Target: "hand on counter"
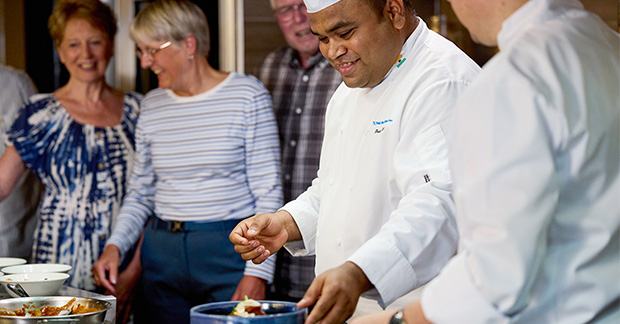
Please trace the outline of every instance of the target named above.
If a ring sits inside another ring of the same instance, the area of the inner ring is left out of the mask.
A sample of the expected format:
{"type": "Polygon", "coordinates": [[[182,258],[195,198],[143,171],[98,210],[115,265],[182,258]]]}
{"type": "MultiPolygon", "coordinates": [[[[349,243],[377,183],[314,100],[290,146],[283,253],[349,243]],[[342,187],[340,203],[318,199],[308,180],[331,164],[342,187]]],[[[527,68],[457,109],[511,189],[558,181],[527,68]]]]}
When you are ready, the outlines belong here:
{"type": "Polygon", "coordinates": [[[320,323],[343,323],[354,313],[358,300],[362,293],[371,288],[371,283],[361,269],[354,263],[348,261],[343,264],[335,268],[326,271],[314,279],[301,301],[296,305],[301,308],[308,307],[315,303],[316,304],[306,320],[306,324],[320,323]]]}

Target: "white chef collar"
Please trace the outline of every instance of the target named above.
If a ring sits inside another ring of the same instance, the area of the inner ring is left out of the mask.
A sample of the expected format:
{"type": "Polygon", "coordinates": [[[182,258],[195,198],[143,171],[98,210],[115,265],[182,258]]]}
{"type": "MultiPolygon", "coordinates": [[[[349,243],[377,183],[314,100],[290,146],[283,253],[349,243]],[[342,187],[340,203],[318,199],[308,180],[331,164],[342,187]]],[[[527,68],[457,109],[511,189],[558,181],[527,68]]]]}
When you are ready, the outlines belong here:
{"type": "Polygon", "coordinates": [[[341,0],[304,0],[305,5],[308,13],[314,13],[322,10],[340,1],[341,0]]]}

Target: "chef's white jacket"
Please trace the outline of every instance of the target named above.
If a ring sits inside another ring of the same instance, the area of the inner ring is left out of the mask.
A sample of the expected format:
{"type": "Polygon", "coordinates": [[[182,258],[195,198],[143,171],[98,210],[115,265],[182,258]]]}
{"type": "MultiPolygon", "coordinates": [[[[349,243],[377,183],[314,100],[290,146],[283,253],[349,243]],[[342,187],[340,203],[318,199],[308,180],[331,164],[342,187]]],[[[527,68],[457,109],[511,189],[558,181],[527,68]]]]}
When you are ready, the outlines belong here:
{"type": "Polygon", "coordinates": [[[457,235],[451,191],[452,182],[449,167],[444,122],[452,110],[457,97],[479,71],[479,67],[453,44],[432,31],[420,20],[420,24],[404,44],[401,57],[381,83],[373,88],[349,88],[343,83],[336,91],[327,107],[324,138],[318,175],[309,189],[282,208],[293,215],[303,237],[303,248],[295,250],[294,244],[287,244],[288,249],[298,255],[316,254],[316,275],[349,260],[359,265],[376,289],[369,293],[383,306],[432,279],[456,251],[457,235]]]}
{"type": "Polygon", "coordinates": [[[458,227],[460,235],[459,251],[437,278],[426,286],[421,299],[425,316],[435,323],[620,323],[620,94],[620,38],[597,17],[586,12],[577,0],[530,0],[505,21],[498,38],[500,53],[484,66],[483,72],[465,92],[454,115],[457,125],[449,136],[458,227]]]}

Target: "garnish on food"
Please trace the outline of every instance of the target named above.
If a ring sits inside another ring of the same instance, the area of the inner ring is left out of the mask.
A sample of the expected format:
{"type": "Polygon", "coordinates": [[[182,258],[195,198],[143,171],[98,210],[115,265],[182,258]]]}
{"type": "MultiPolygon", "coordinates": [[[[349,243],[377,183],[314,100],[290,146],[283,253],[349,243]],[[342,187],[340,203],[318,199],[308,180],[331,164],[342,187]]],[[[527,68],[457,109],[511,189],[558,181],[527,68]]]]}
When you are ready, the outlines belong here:
{"type": "Polygon", "coordinates": [[[267,315],[261,308],[261,304],[257,301],[249,298],[245,296],[243,301],[239,302],[228,316],[247,317],[253,317],[259,315],[267,315]]]}

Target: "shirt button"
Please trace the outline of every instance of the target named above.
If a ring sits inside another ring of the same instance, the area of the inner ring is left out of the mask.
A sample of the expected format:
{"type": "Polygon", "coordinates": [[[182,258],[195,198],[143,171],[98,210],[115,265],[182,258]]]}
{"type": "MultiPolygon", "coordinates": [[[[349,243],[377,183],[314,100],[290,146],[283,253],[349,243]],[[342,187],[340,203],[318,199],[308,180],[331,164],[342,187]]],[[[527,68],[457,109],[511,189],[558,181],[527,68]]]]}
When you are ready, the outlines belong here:
{"type": "Polygon", "coordinates": [[[299,107],[295,109],[295,113],[297,114],[301,114],[302,112],[302,108],[299,107]]]}
{"type": "Polygon", "coordinates": [[[302,80],[304,82],[308,82],[309,78],[308,75],[303,75],[302,80]]]}
{"type": "Polygon", "coordinates": [[[103,136],[104,135],[100,132],[97,132],[96,135],[97,138],[102,138],[103,136]]]}
{"type": "Polygon", "coordinates": [[[295,140],[291,140],[289,143],[289,144],[291,147],[295,147],[296,145],[296,141],[295,140]]]}
{"type": "Polygon", "coordinates": [[[103,202],[101,203],[106,203],[107,201],[106,197],[105,199],[104,197],[101,201],[103,202]]]}
{"type": "Polygon", "coordinates": [[[102,163],[98,163],[98,168],[99,170],[103,170],[104,168],[104,164],[102,163]]]}
{"type": "Polygon", "coordinates": [[[106,235],[102,234],[99,236],[100,241],[101,240],[105,240],[106,239],[106,235]]]}
{"type": "Polygon", "coordinates": [[[290,174],[286,174],[284,177],[286,181],[287,179],[287,181],[290,180],[292,178],[290,174]]]}

